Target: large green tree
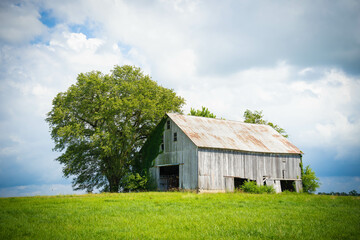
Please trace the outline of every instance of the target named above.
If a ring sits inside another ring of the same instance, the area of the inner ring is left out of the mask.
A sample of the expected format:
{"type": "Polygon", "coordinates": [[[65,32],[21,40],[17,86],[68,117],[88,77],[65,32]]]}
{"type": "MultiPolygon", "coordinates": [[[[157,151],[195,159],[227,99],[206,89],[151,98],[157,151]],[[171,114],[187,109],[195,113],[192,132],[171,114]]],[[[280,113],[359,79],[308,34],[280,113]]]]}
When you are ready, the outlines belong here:
{"type": "Polygon", "coordinates": [[[159,121],[163,118],[166,112],[181,112],[181,108],[184,103],[184,99],[176,95],[175,91],[160,86],[147,75],[143,74],[140,68],[126,65],[124,66],[115,66],[111,74],[103,74],[97,71],[82,73],[78,75],[76,84],[72,85],[66,92],[60,92],[52,101],[53,106],[46,119],[50,126],[51,136],[55,143],[54,150],[63,152],[56,160],[64,165],[63,172],[65,177],[73,176],[73,189],[85,189],[91,192],[95,187],[105,191],[118,192],[126,176],[132,169],[133,161],[146,139],[159,121]]]}

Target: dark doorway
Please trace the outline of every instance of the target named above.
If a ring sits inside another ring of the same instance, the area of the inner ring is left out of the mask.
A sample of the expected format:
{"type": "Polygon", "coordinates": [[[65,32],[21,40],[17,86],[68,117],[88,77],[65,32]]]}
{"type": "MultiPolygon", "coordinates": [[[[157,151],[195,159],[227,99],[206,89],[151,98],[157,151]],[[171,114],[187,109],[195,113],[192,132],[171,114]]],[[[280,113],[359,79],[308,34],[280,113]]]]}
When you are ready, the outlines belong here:
{"type": "Polygon", "coordinates": [[[179,188],[179,165],[175,165],[171,166],[166,166],[160,167],[160,190],[162,191],[175,190],[179,188]]]}
{"type": "Polygon", "coordinates": [[[280,180],[281,188],[282,193],[284,191],[296,192],[295,191],[295,181],[291,180],[280,180]]]}
{"type": "Polygon", "coordinates": [[[238,178],[234,177],[234,187],[235,189],[239,189],[247,180],[248,179],[242,178],[238,178]]]}

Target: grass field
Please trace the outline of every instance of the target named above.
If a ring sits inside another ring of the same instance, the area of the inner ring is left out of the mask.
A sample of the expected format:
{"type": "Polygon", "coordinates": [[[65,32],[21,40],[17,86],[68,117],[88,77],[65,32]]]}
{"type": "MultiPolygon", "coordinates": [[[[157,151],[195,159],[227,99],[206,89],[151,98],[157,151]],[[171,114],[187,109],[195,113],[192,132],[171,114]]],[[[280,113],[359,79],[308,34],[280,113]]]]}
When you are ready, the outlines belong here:
{"type": "Polygon", "coordinates": [[[360,239],[360,197],[343,197],[297,194],[265,194],[261,195],[238,193],[202,194],[173,192],[161,193],[157,192],[144,193],[100,194],[39,197],[4,198],[0,199],[0,239],[360,239]]]}

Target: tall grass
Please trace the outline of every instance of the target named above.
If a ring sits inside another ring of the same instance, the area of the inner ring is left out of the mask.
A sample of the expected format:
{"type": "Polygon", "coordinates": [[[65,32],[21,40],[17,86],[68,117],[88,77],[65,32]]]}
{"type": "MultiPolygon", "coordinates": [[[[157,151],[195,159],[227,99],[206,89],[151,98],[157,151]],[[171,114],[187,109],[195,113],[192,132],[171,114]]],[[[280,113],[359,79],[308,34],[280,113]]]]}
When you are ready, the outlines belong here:
{"type": "Polygon", "coordinates": [[[11,198],[0,199],[0,239],[150,239],[300,239],[360,239],[360,197],[342,197],[299,194],[260,194],[233,193],[203,194],[171,192],[164,193],[151,192],[145,193],[71,195],[68,196],[11,198]]]}

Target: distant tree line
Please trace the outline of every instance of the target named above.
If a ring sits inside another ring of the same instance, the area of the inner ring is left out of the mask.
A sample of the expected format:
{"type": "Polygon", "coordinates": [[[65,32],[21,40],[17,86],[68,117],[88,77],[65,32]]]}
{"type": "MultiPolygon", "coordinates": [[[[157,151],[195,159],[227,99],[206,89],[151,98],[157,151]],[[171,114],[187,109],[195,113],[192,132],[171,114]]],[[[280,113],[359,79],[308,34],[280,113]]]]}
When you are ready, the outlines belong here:
{"type": "Polygon", "coordinates": [[[326,195],[341,196],[360,196],[360,192],[359,194],[356,190],[353,190],[348,193],[344,192],[332,192],[328,193],[324,192],[318,192],[318,195],[326,195]]]}

